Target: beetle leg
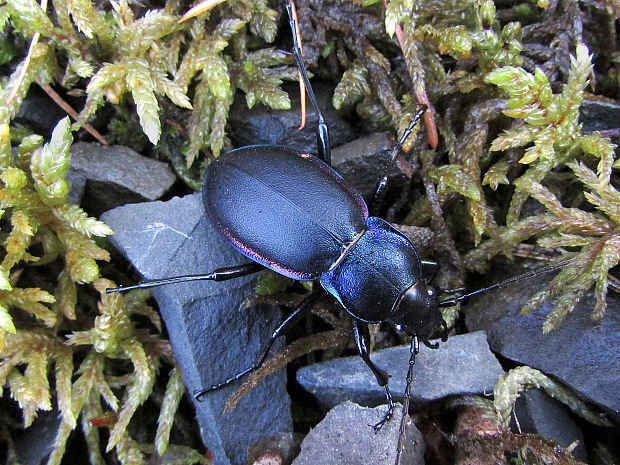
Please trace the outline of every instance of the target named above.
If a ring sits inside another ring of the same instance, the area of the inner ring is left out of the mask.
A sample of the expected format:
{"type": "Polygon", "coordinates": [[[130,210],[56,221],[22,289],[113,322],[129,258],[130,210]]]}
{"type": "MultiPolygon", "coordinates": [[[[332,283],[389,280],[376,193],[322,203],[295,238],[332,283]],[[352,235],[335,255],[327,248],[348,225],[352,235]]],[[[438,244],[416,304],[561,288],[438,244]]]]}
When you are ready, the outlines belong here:
{"type": "Polygon", "coordinates": [[[147,281],[131,286],[105,289],[107,293],[120,292],[136,289],[154,287],[162,285],[182,282],[202,280],[224,281],[245,276],[263,270],[264,266],[256,262],[250,262],[241,265],[223,268],[219,268],[208,274],[190,275],[179,276],[155,280],[147,281]]]}
{"type": "Polygon", "coordinates": [[[396,459],[395,464],[400,465],[400,459],[402,448],[402,441],[404,437],[404,432],[406,424],[406,418],[408,414],[410,398],[411,396],[411,387],[413,379],[413,370],[415,363],[416,356],[419,352],[419,339],[417,336],[413,336],[410,348],[410,356],[408,370],[406,380],[406,387],[404,395],[401,422],[399,428],[399,434],[398,438],[396,459]]]}
{"type": "Polygon", "coordinates": [[[296,22],[293,15],[292,8],[292,0],[284,0],[284,5],[289,18],[289,24],[292,32],[293,44],[292,52],[301,76],[307,90],[310,101],[318,117],[317,134],[318,157],[324,161],[331,166],[331,150],[330,146],[328,126],[320,109],[311,85],[309,79],[304,61],[301,52],[297,38],[296,29],[296,22]]]}
{"type": "Polygon", "coordinates": [[[263,364],[274,342],[289,329],[299,322],[299,321],[313,306],[321,295],[321,290],[317,289],[304,299],[290,315],[275,329],[254,363],[248,368],[238,373],[222,382],[201,390],[196,390],[193,394],[196,400],[200,401],[202,396],[207,393],[213,391],[218,390],[238,380],[244,376],[257,369],[263,364]]]}
{"type": "Polygon", "coordinates": [[[388,409],[381,421],[374,425],[371,425],[375,431],[379,431],[385,423],[391,419],[393,415],[393,409],[394,407],[391,393],[388,386],[389,376],[387,372],[377,367],[370,358],[369,335],[368,324],[352,318],[352,329],[358,353],[363,360],[373,373],[379,385],[385,388],[388,409]]]}
{"type": "Polygon", "coordinates": [[[425,104],[416,114],[403,134],[397,143],[391,151],[389,160],[385,169],[382,177],[377,184],[370,203],[370,215],[376,217],[385,197],[389,176],[396,161],[396,159],[404,143],[413,130],[419,120],[427,109],[425,104]]]}
{"type": "Polygon", "coordinates": [[[432,343],[428,340],[426,339],[422,339],[421,341],[424,345],[430,349],[434,349],[435,350],[439,348],[439,342],[436,342],[432,343]]]}
{"type": "Polygon", "coordinates": [[[446,342],[447,341],[450,330],[445,320],[442,316],[441,322],[442,330],[441,335],[440,337],[442,342],[446,342]]]}

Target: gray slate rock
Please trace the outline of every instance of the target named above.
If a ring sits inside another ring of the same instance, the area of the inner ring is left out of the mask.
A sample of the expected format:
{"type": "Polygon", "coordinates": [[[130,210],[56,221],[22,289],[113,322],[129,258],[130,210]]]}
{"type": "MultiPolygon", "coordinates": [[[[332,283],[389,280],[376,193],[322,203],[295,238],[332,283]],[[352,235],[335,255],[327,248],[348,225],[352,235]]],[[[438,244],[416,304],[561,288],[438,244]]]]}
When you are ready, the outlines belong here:
{"type": "Polygon", "coordinates": [[[492,350],[517,363],[531,366],[564,382],[584,398],[596,403],[613,415],[616,421],[620,421],[620,363],[618,357],[620,350],[620,299],[613,291],[607,294],[608,307],[604,319],[597,321],[591,318],[594,302],[593,295],[587,295],[566,318],[559,328],[547,334],[542,334],[542,323],[552,308],[551,303],[546,303],[525,316],[518,313],[526,300],[547,284],[551,277],[542,277],[536,280],[528,280],[513,284],[509,287],[484,294],[464,306],[467,326],[472,330],[486,330],[492,350]]]}
{"type": "MultiPolygon", "coordinates": [[[[467,394],[476,394],[491,391],[500,375],[504,373],[498,361],[489,349],[485,333],[477,332],[451,337],[436,350],[421,346],[415,363],[411,402],[413,406],[418,405],[450,395],[467,394]]],[[[359,356],[354,356],[324,362],[301,368],[297,373],[297,380],[305,389],[315,395],[323,409],[329,409],[348,399],[364,405],[375,406],[385,402],[385,390],[377,384],[375,378],[359,356]]],[[[395,399],[402,400],[405,388],[409,357],[409,346],[398,346],[374,352],[371,357],[376,364],[391,375],[390,388],[395,399]]]]}
{"type": "Polygon", "coordinates": [[[55,443],[62,420],[61,413],[57,410],[40,411],[36,418],[30,426],[21,432],[15,440],[14,447],[20,464],[25,465],[39,465],[47,462],[54,448],[55,443]]]}
{"type": "MultiPolygon", "coordinates": [[[[244,95],[239,94],[231,107],[229,114],[228,134],[236,147],[257,144],[276,144],[290,147],[313,154],[317,154],[316,133],[318,118],[308,98],[306,108],[306,124],[303,130],[298,130],[300,123],[300,103],[299,88],[296,83],[287,83],[281,87],[289,94],[291,102],[291,108],[287,110],[273,110],[262,104],[256,104],[252,109],[248,109],[244,95]]],[[[340,117],[331,104],[331,98],[334,90],[332,86],[322,83],[313,83],[313,88],[320,108],[329,127],[331,147],[335,147],[354,139],[354,133],[350,123],[340,117]]]]}
{"type": "MultiPolygon", "coordinates": [[[[302,443],[300,455],[294,460],[292,465],[391,465],[395,462],[399,428],[402,416],[402,408],[400,404],[395,405],[395,414],[391,421],[385,424],[376,434],[371,426],[381,420],[385,412],[385,405],[372,409],[363,407],[348,401],[332,409],[326,416],[306,437],[302,443]]],[[[400,465],[423,465],[425,446],[421,432],[417,429],[412,421],[407,421],[405,430],[400,465]]]]}
{"type": "MultiPolygon", "coordinates": [[[[369,200],[374,192],[377,183],[380,179],[389,160],[389,152],[394,144],[387,132],[378,132],[369,135],[360,137],[352,141],[337,147],[332,151],[332,163],[334,168],[360,192],[364,198],[369,200]]],[[[395,187],[406,179],[403,173],[398,173],[397,167],[394,167],[394,173],[390,178],[390,186],[395,187]]]]}
{"type": "Polygon", "coordinates": [[[18,114],[15,116],[14,121],[24,125],[48,139],[59,120],[66,116],[66,112],[59,107],[39,86],[30,86],[28,93],[19,107],[18,114]]]}
{"type": "MultiPolygon", "coordinates": [[[[198,281],[157,287],[153,291],[168,331],[173,349],[189,392],[214,384],[251,365],[279,320],[279,312],[271,307],[241,309],[243,300],[253,292],[252,276],[223,282],[198,281]]],[[[180,198],[174,198],[167,202],[155,202],[127,205],[105,213],[101,218],[115,230],[111,241],[147,280],[178,275],[206,273],[216,268],[244,263],[248,260],[232,248],[217,232],[206,217],[200,193],[180,198]]],[[[216,464],[245,464],[247,448],[263,437],[292,430],[290,411],[290,400],[285,390],[286,374],[282,370],[262,381],[258,387],[245,396],[234,411],[222,413],[224,404],[239,382],[205,396],[203,402],[194,402],[204,444],[211,450],[216,464]]]]}
{"type": "Polygon", "coordinates": [[[608,137],[615,146],[615,152],[618,157],[620,154],[620,105],[614,102],[593,100],[585,100],[580,108],[579,123],[583,124],[583,132],[588,133],[599,130],[604,137],[608,137]]]}
{"type": "Polygon", "coordinates": [[[567,407],[560,402],[546,394],[543,389],[529,389],[520,396],[515,405],[515,414],[518,420],[518,428],[513,417],[511,424],[513,431],[517,432],[538,434],[544,437],[555,441],[565,448],[575,441],[579,441],[578,446],[572,451],[572,455],[583,461],[587,461],[587,455],[584,443],[583,433],[570,414],[567,407]]]}
{"type": "Polygon", "coordinates": [[[135,203],[158,199],[169,189],[176,179],[167,164],[141,155],[127,147],[119,146],[103,146],[96,144],[80,142],[75,144],[71,148],[71,167],[67,177],[73,182],[70,197],[71,203],[80,204],[92,215],[98,216],[103,212],[112,208],[129,203],[135,203]]]}
{"type": "Polygon", "coordinates": [[[579,122],[583,124],[583,131],[598,131],[620,127],[620,106],[616,103],[607,101],[589,100],[585,99],[580,109],[579,122]]]}

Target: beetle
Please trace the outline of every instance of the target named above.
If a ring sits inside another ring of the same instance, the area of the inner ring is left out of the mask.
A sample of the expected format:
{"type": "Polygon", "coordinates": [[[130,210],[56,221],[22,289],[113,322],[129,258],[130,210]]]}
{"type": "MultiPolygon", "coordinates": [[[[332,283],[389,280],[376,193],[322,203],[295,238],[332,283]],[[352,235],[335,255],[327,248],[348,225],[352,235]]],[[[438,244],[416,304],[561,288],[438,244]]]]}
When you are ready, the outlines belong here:
{"type": "Polygon", "coordinates": [[[388,408],[382,419],[373,426],[377,431],[392,417],[394,405],[388,385],[389,375],[371,360],[368,324],[386,322],[393,324],[398,331],[412,337],[405,403],[409,395],[412,369],[420,342],[435,348],[428,340],[445,325],[439,307],[453,306],[468,297],[562,266],[555,265],[452,299],[439,301],[435,290],[430,284],[438,268],[437,263],[422,259],[409,239],[376,214],[384,198],[389,174],[398,153],[426,110],[422,106],[391,152],[390,161],[377,185],[369,207],[360,194],[332,168],[328,128],[312,90],[296,36],[292,0],[287,0],[285,5],[293,38],[293,55],[312,104],[318,116],[317,132],[318,156],[279,145],[256,145],[239,148],[223,154],[209,165],[202,190],[206,213],[219,231],[237,250],[253,261],[239,266],[217,269],[207,274],[175,277],[106,290],[113,292],[193,280],[209,280],[222,281],[248,275],[267,268],[297,280],[319,282],[316,287],[275,330],[253,365],[221,382],[194,392],[196,399],[234,382],[262,365],[275,340],[301,319],[325,291],[338,301],[351,317],[353,335],[358,353],[385,391],[388,408]]]}
{"type": "MultiPolygon", "coordinates": [[[[370,214],[368,206],[361,195],[330,166],[331,158],[328,127],[312,90],[297,39],[291,2],[284,2],[293,38],[293,55],[311,102],[318,116],[317,133],[318,157],[279,145],[257,145],[239,148],[222,155],[208,166],[202,191],[206,212],[218,230],[235,248],[254,261],[240,266],[218,269],[206,275],[179,277],[142,283],[134,286],[107,290],[111,292],[195,279],[227,280],[247,275],[267,268],[294,279],[305,281],[318,281],[323,289],[333,296],[352,317],[352,329],[358,353],[385,390],[388,409],[383,419],[373,427],[378,429],[391,418],[393,410],[392,396],[388,386],[388,374],[374,364],[370,357],[368,324],[389,321],[400,330],[424,341],[429,339],[434,330],[444,325],[433,288],[428,285],[437,268],[436,263],[421,260],[415,247],[405,236],[385,221],[370,214]]],[[[322,293],[317,289],[302,301],[286,320],[278,326],[252,366],[220,383],[193,393],[197,399],[209,392],[230,384],[260,366],[265,360],[274,341],[301,318],[313,305],[322,293]]],[[[390,154],[392,161],[426,109],[422,107],[390,154]]],[[[375,191],[372,206],[380,205],[387,183],[389,164],[375,191]]]]}

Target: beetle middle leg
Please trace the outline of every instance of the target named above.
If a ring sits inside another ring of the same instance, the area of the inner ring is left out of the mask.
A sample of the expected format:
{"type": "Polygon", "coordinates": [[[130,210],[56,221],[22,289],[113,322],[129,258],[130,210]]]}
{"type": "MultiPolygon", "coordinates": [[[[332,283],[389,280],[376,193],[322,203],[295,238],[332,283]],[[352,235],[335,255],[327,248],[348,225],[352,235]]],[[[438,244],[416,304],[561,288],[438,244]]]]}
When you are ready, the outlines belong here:
{"type": "Polygon", "coordinates": [[[202,396],[207,393],[220,389],[238,380],[244,376],[259,368],[264,362],[274,342],[289,329],[298,323],[303,316],[312,308],[322,293],[322,289],[315,289],[309,296],[305,297],[302,301],[288,317],[275,329],[254,363],[246,369],[236,374],[222,382],[201,390],[196,390],[193,394],[196,400],[200,401],[202,396]]]}
{"type": "Polygon", "coordinates": [[[388,386],[389,378],[390,377],[386,371],[381,369],[375,365],[370,358],[369,338],[370,340],[368,324],[352,317],[352,329],[358,353],[362,359],[371,370],[376,378],[378,385],[385,388],[388,409],[382,420],[372,426],[376,432],[380,430],[384,424],[392,418],[394,406],[392,396],[388,386]]]}
{"type": "Polygon", "coordinates": [[[397,156],[403,145],[427,109],[425,104],[416,114],[402,135],[398,142],[391,151],[390,155],[390,159],[387,164],[382,176],[376,185],[374,194],[371,198],[370,207],[370,212],[372,216],[377,215],[385,197],[389,176],[396,161],[397,156]]]}

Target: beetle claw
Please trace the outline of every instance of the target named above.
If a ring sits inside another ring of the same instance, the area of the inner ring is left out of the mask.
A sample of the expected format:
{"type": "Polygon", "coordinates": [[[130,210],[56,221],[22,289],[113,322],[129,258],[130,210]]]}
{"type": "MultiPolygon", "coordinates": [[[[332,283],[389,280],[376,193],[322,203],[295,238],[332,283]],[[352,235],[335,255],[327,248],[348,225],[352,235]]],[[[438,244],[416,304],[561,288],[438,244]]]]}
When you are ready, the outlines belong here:
{"type": "Polygon", "coordinates": [[[367,425],[372,427],[375,433],[378,433],[386,423],[390,421],[393,415],[391,410],[389,412],[385,414],[383,418],[377,423],[373,425],[367,425]]]}

